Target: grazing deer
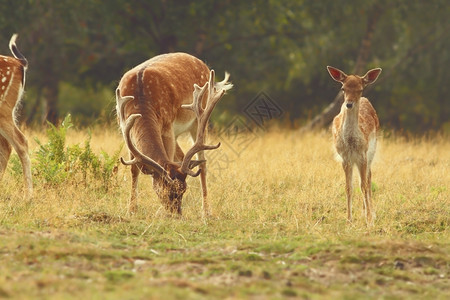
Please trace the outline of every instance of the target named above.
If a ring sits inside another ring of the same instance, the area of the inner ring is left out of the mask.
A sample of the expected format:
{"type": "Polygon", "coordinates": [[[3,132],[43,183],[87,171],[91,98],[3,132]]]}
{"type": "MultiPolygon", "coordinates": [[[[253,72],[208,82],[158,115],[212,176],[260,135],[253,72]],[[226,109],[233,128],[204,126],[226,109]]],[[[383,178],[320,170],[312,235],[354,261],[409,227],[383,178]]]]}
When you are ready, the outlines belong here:
{"type": "Polygon", "coordinates": [[[348,216],[348,220],[352,222],[352,179],[353,167],[355,163],[359,171],[361,190],[363,194],[364,202],[364,208],[367,224],[372,225],[375,215],[372,210],[371,197],[371,164],[375,155],[377,140],[377,135],[379,128],[379,121],[375,110],[367,98],[361,97],[363,91],[366,86],[375,82],[381,72],[381,68],[373,69],[369,71],[362,77],[355,75],[347,75],[340,70],[329,66],[327,68],[329,73],[334,80],[342,83],[342,90],[344,94],[344,102],[339,113],[334,119],[332,125],[332,130],[335,150],[342,161],[342,165],[345,173],[348,216]]]}
{"type": "Polygon", "coordinates": [[[9,47],[14,57],[4,56],[0,55],[0,179],[3,175],[5,170],[13,147],[20,159],[22,164],[27,196],[31,196],[33,191],[30,159],[28,153],[28,143],[26,138],[16,124],[17,118],[17,108],[21,99],[24,90],[26,73],[28,62],[18,49],[16,45],[17,34],[14,34],[10,39],[9,47]]]}
{"type": "Polygon", "coordinates": [[[186,179],[188,175],[194,177],[200,175],[203,195],[202,207],[204,215],[210,214],[207,198],[206,173],[206,162],[203,151],[219,148],[220,143],[213,146],[205,145],[205,137],[209,118],[215,106],[227,90],[233,87],[228,81],[229,76],[228,72],[222,82],[214,83],[214,70],[210,71],[206,64],[193,56],[183,53],[172,53],[157,56],[137,66],[124,74],[116,91],[116,96],[118,121],[130,155],[130,161],[121,160],[124,165],[131,165],[132,182],[131,195],[128,207],[130,213],[134,213],[137,208],[137,191],[138,177],[140,173],[152,175],[154,189],[165,207],[173,213],[181,214],[181,201],[186,189],[186,179]],[[194,145],[184,154],[177,141],[177,137],[188,131],[194,140],[194,145]],[[199,166],[199,172],[191,171],[195,166],[199,166]],[[198,153],[199,160],[192,160],[193,156],[198,153]]]}

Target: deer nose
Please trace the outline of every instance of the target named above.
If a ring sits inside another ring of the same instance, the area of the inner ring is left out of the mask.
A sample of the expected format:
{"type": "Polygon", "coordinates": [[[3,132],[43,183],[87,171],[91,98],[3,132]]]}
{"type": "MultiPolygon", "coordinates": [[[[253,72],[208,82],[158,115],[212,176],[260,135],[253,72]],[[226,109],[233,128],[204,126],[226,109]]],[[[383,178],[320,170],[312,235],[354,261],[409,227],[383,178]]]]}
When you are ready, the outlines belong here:
{"type": "Polygon", "coordinates": [[[349,110],[350,109],[353,107],[353,103],[348,102],[347,104],[346,102],[346,106],[349,110]]]}

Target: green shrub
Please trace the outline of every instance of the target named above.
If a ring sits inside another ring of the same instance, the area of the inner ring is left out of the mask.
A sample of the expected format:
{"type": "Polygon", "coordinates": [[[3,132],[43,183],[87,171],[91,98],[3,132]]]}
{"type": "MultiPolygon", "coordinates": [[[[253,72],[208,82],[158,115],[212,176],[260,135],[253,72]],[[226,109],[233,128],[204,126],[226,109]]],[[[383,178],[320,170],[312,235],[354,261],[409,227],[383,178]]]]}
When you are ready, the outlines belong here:
{"type": "MultiPolygon", "coordinates": [[[[66,133],[74,126],[69,113],[59,127],[57,127],[48,122],[49,129],[47,131],[48,143],[42,143],[37,137],[35,140],[39,146],[38,150],[31,154],[32,164],[32,171],[34,180],[42,184],[49,186],[56,186],[68,181],[73,184],[101,190],[107,192],[114,182],[114,175],[118,169],[119,156],[123,146],[120,147],[112,156],[103,151],[98,155],[94,153],[91,147],[91,132],[89,131],[88,139],[85,141],[83,147],[78,144],[66,146],[66,133]]],[[[22,170],[20,161],[16,155],[11,160],[10,172],[17,178],[21,176],[22,170]]]]}

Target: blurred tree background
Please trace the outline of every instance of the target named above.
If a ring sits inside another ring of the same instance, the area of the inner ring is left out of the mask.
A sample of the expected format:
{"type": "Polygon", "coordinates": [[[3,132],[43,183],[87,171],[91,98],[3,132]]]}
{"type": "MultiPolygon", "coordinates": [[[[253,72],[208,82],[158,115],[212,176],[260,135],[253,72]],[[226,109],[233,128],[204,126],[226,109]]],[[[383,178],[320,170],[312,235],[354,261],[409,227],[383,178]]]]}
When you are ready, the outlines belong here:
{"type": "Polygon", "coordinates": [[[235,87],[218,105],[216,121],[224,124],[237,114],[242,114],[245,106],[263,91],[284,110],[283,123],[293,127],[303,125],[331,105],[340,87],[327,75],[326,64],[337,67],[348,73],[364,74],[370,68],[381,67],[383,71],[378,81],[366,94],[372,101],[385,128],[419,133],[434,130],[450,131],[449,78],[445,72],[450,69],[450,6],[446,0],[391,0],[343,1],[287,0],[223,1],[125,0],[0,0],[0,53],[9,55],[8,43],[12,33],[19,33],[18,46],[30,62],[22,119],[29,124],[41,124],[45,119],[55,124],[70,111],[78,124],[89,125],[100,122],[114,122],[114,89],[124,72],[147,59],[160,53],[182,51],[195,55],[215,69],[220,80],[224,71],[229,71],[235,87]]]}

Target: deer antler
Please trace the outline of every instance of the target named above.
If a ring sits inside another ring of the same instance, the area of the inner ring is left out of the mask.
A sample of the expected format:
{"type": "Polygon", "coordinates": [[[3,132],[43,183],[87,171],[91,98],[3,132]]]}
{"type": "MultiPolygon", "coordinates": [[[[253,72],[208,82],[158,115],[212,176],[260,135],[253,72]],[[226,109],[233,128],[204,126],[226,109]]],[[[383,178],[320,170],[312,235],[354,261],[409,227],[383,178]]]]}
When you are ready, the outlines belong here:
{"type": "Polygon", "coordinates": [[[210,116],[215,106],[224,94],[226,90],[230,89],[232,85],[227,83],[230,74],[226,74],[224,81],[217,83],[214,82],[215,73],[212,69],[210,72],[210,80],[202,87],[200,87],[194,83],[193,102],[194,103],[180,106],[183,108],[189,109],[195,112],[198,123],[196,140],[193,146],[188,151],[184,157],[181,167],[181,171],[185,174],[195,177],[199,175],[201,171],[195,172],[189,169],[189,164],[195,154],[204,150],[211,150],[216,149],[220,146],[220,142],[216,145],[205,145],[205,134],[210,116]],[[202,107],[202,101],[206,92],[207,94],[207,100],[205,108],[202,107]]]}
{"type": "Polygon", "coordinates": [[[138,150],[134,144],[131,139],[131,129],[135,123],[136,119],[143,116],[140,114],[132,114],[125,120],[124,110],[125,104],[132,100],[134,100],[134,96],[126,96],[122,97],[120,94],[120,88],[116,88],[117,112],[120,122],[122,133],[128,148],[134,159],[127,161],[121,157],[120,159],[123,165],[133,165],[139,163],[143,164],[149,167],[156,173],[161,176],[164,180],[168,182],[172,182],[172,180],[167,172],[161,165],[138,150]]]}

